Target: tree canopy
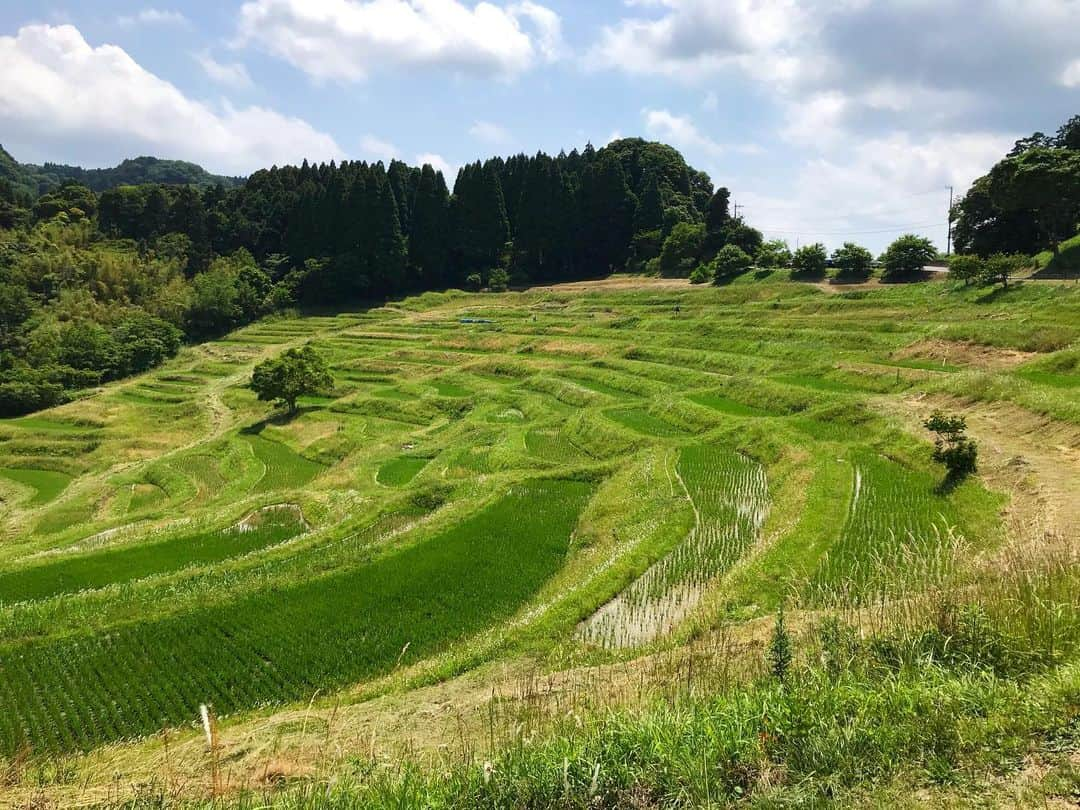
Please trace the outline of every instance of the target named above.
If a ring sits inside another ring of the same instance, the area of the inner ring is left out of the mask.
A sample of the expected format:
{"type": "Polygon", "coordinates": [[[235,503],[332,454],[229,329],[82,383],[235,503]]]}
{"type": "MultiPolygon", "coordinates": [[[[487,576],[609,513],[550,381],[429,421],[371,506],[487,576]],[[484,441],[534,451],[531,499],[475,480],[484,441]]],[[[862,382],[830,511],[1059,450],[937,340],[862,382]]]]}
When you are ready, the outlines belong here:
{"type": "Polygon", "coordinates": [[[951,214],[955,223],[954,242],[957,252],[978,254],[984,258],[997,253],[1020,253],[1031,254],[1047,248],[1056,253],[1058,244],[1075,234],[1080,223],[1080,114],[1061,126],[1055,135],[1049,136],[1039,132],[1017,141],[1012,150],[983,177],[976,179],[964,197],[957,202],[951,214]]]}
{"type": "Polygon", "coordinates": [[[333,378],[325,362],[312,346],[306,345],[300,348],[288,349],[279,356],[262,362],[254,368],[250,387],[256,392],[258,400],[276,402],[286,405],[290,414],[296,412],[298,397],[306,395],[324,393],[333,388],[333,378]]]}
{"type": "Polygon", "coordinates": [[[894,281],[912,277],[923,271],[922,269],[937,258],[937,250],[929,239],[912,234],[905,234],[894,241],[881,256],[883,268],[882,278],[887,281],[894,281]]]}

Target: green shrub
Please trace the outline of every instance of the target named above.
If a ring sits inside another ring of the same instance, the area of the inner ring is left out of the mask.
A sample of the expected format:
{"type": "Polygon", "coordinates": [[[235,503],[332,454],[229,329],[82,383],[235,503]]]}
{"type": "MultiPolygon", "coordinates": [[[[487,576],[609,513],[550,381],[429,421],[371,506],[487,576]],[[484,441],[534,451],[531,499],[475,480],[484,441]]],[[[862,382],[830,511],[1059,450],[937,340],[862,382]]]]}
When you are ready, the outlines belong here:
{"type": "Polygon", "coordinates": [[[750,256],[737,246],[730,244],[722,247],[710,263],[712,270],[713,282],[719,284],[729,282],[752,267],[752,260],[750,256]]]}
{"type": "Polygon", "coordinates": [[[905,234],[890,244],[881,258],[883,266],[882,280],[895,281],[914,276],[922,272],[924,267],[937,258],[937,251],[931,240],[912,234],[905,234]]]}
{"type": "Polygon", "coordinates": [[[689,280],[691,284],[702,284],[711,283],[714,278],[714,269],[711,263],[709,264],[699,264],[690,275],[689,280]]]}
{"type": "Polygon", "coordinates": [[[792,275],[800,278],[811,279],[824,277],[827,265],[827,254],[825,246],[820,243],[813,243],[799,248],[795,253],[792,260],[792,275]]]}
{"type": "Polygon", "coordinates": [[[791,266],[792,254],[787,242],[779,239],[764,242],[755,255],[755,263],[761,268],[786,268],[791,266]]]}
{"type": "Polygon", "coordinates": [[[868,279],[872,271],[873,257],[869,250],[851,242],[846,242],[843,246],[833,252],[832,260],[837,270],[837,279],[856,281],[868,279]]]}
{"type": "Polygon", "coordinates": [[[949,279],[963,281],[966,287],[981,276],[983,271],[983,260],[975,254],[958,254],[951,257],[949,261],[949,279]]]}

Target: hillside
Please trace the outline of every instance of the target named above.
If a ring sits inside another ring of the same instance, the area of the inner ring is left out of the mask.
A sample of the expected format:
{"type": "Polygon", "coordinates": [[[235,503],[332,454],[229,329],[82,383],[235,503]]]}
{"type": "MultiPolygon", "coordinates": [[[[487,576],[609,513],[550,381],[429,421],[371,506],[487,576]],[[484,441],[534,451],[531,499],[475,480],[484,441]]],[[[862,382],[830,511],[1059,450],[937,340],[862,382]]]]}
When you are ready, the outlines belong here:
{"type": "Polygon", "coordinates": [[[82,184],[99,193],[119,186],[149,184],[190,185],[204,190],[220,184],[227,188],[235,188],[243,184],[244,178],[213,175],[198,165],[189,162],[145,156],[125,160],[115,167],[98,169],[87,169],[77,166],[49,163],[43,165],[21,164],[0,145],[0,180],[6,180],[18,191],[34,198],[53,190],[65,182],[72,181],[82,184]]]}
{"type": "MultiPolygon", "coordinates": [[[[927,284],[832,292],[761,272],[724,287],[695,288],[680,280],[618,280],[505,294],[426,293],[371,309],[266,319],[71,404],[0,424],[0,489],[6,504],[0,559],[0,754],[12,763],[6,794],[14,801],[120,801],[149,785],[171,800],[287,786],[281,806],[704,806],[715,800],[828,801],[875,806],[912,784],[942,799],[967,785],[988,791],[1027,762],[1059,778],[1075,732],[1077,677],[1076,487],[1080,486],[1077,351],[1080,290],[1033,281],[1002,292],[927,284]],[[330,363],[334,390],[304,398],[294,418],[257,401],[246,384],[257,361],[308,343],[330,363]],[[934,406],[965,414],[981,445],[982,474],[945,488],[920,421],[934,406]],[[774,616],[784,607],[793,659],[777,674],[774,616]],[[199,704],[210,703],[222,722],[209,753],[197,726],[199,704]]],[[[1045,800],[1062,788],[1038,779],[1027,785],[1045,800]]]]}

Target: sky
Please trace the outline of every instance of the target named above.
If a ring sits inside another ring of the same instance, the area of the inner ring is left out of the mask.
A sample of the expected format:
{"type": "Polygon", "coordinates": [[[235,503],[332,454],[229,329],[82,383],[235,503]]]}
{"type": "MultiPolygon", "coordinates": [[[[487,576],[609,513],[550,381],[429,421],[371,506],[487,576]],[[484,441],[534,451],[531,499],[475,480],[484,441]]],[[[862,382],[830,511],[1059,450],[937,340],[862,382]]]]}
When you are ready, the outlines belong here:
{"type": "Polygon", "coordinates": [[[219,174],[244,174],[275,164],[346,159],[428,161],[452,177],[462,163],[489,156],[600,146],[617,137],[637,136],[668,142],[732,193],[748,223],[791,244],[859,242],[877,251],[902,232],[923,233],[944,248],[949,186],[959,195],[1018,139],[1035,131],[1051,132],[1080,110],[1080,0],[487,0],[221,0],[151,4],[125,0],[5,0],[0,6],[0,141],[20,162],[60,162],[100,168],[143,154],[194,161],[219,174]]]}

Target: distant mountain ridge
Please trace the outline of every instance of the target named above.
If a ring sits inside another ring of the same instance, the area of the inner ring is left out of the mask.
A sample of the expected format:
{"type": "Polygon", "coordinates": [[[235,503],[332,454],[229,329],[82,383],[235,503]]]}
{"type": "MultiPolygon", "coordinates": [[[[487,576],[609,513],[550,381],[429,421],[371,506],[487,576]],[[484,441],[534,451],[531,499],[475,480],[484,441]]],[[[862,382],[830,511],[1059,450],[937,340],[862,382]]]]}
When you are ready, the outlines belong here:
{"type": "Polygon", "coordinates": [[[162,159],[146,156],[125,160],[115,167],[99,169],[85,169],[81,167],[52,163],[41,165],[20,163],[0,145],[0,180],[5,180],[20,192],[35,198],[68,181],[74,181],[87,186],[98,193],[118,186],[148,184],[190,185],[203,189],[221,184],[228,189],[243,185],[245,178],[213,175],[197,164],[184,161],[162,159]]]}

